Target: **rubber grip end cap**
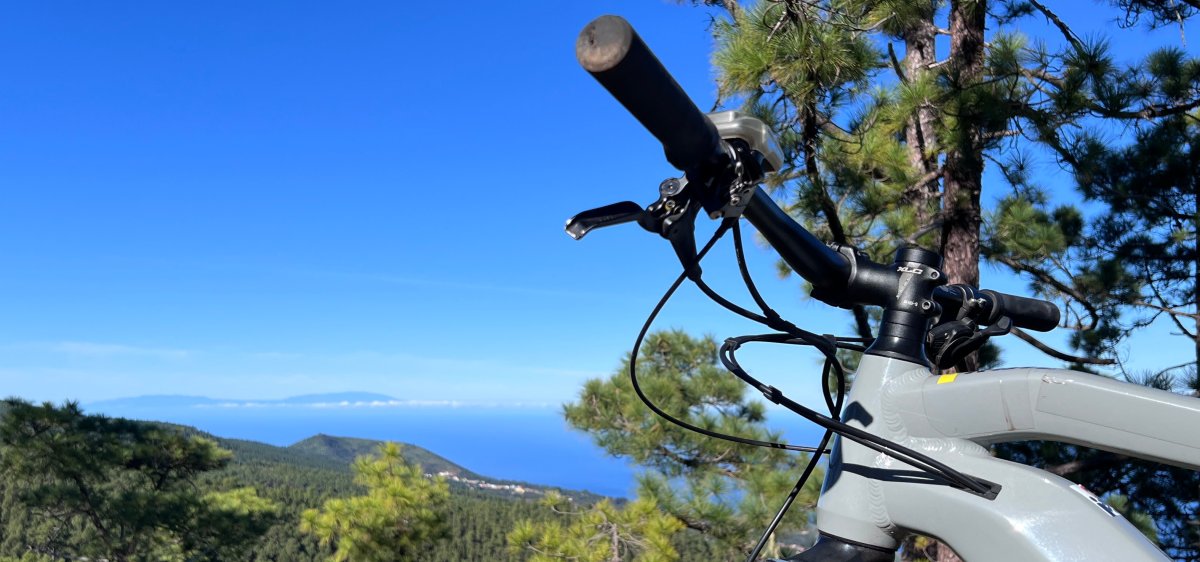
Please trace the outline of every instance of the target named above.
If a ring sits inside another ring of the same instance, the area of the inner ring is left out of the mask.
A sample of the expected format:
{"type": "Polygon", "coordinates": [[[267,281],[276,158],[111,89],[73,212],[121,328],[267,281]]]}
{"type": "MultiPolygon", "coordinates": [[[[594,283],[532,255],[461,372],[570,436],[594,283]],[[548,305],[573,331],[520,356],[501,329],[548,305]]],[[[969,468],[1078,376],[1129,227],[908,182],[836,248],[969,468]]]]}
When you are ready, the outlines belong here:
{"type": "Polygon", "coordinates": [[[576,53],[578,61],[588,71],[594,73],[605,72],[620,64],[628,53],[635,34],[631,25],[623,17],[612,15],[605,15],[597,18],[584,27],[576,41],[576,53]]]}

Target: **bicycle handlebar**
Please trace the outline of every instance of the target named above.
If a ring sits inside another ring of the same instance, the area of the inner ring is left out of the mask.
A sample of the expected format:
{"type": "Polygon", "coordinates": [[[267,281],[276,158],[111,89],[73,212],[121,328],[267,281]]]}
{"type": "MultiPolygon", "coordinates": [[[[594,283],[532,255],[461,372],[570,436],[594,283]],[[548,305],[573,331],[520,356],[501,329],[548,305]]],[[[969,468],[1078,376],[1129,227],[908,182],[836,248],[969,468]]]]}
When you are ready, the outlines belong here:
{"type": "MultiPolygon", "coordinates": [[[[581,65],[615,97],[638,121],[662,143],[668,160],[673,166],[687,173],[716,173],[729,162],[725,144],[714,125],[697,107],[624,18],[606,15],[595,19],[582,30],[576,42],[576,54],[581,65]]],[[[827,246],[788,215],[761,188],[756,190],[744,212],[744,217],[756,227],[790,267],[824,293],[838,295],[836,306],[852,304],[880,305],[881,294],[855,294],[867,285],[880,285],[872,282],[861,283],[865,273],[887,271],[889,266],[855,261],[827,246]]],[[[937,287],[931,296],[944,305],[961,308],[964,298],[972,300],[971,317],[979,323],[990,324],[1006,316],[1017,326],[1039,331],[1050,331],[1058,325],[1059,311],[1056,305],[1046,301],[972,288],[965,294],[947,287],[937,287]]]]}
{"type": "Polygon", "coordinates": [[[595,19],[582,30],[576,42],[576,55],[581,65],[598,81],[650,132],[662,143],[668,161],[679,170],[686,172],[702,169],[719,160],[724,154],[723,144],[715,126],[697,107],[649,49],[626,20],[618,16],[606,15],[595,19]]]}
{"type": "Polygon", "coordinates": [[[971,314],[972,319],[982,324],[991,325],[1002,317],[1008,317],[1016,327],[1045,332],[1057,327],[1060,317],[1060,311],[1054,303],[1038,299],[1018,296],[991,290],[980,290],[966,285],[954,285],[936,288],[933,296],[943,307],[955,312],[963,306],[964,298],[976,301],[977,313],[971,314]]]}
{"type": "Polygon", "coordinates": [[[794,271],[813,285],[814,289],[838,292],[844,289],[851,273],[851,266],[844,256],[836,252],[780,209],[763,189],[758,188],[743,213],[746,218],[760,233],[794,271]]]}
{"type": "Polygon", "coordinates": [[[1057,326],[1060,319],[1060,310],[1055,304],[1047,301],[997,292],[990,290],[980,290],[979,294],[986,299],[990,297],[992,312],[991,317],[987,323],[994,319],[1004,316],[1009,317],[1015,326],[1044,332],[1052,330],[1057,326]]]}

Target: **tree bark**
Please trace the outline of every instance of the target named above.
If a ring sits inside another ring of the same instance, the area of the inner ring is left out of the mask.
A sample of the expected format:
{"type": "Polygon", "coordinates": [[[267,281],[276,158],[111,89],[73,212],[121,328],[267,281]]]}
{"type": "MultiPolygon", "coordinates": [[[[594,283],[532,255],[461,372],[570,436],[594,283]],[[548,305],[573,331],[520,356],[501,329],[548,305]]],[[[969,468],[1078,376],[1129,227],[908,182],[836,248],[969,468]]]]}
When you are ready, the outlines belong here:
{"type": "MultiPolygon", "coordinates": [[[[914,205],[917,229],[924,228],[932,222],[935,210],[932,205],[939,191],[938,179],[934,173],[938,166],[937,145],[937,135],[934,127],[935,111],[931,104],[919,107],[909,121],[905,129],[905,139],[909,162],[915,172],[930,179],[910,186],[905,198],[914,205]]],[[[904,70],[907,81],[914,82],[924,80],[931,71],[929,66],[936,62],[936,52],[935,48],[936,28],[932,20],[935,9],[932,0],[923,2],[927,4],[929,19],[923,19],[902,34],[905,44],[904,70]]]]}
{"type": "MultiPolygon", "coordinates": [[[[979,286],[979,246],[982,217],[980,199],[982,187],[983,149],[980,131],[980,110],[969,90],[982,82],[984,72],[986,0],[952,0],[949,20],[951,37],[949,72],[950,83],[961,101],[958,105],[957,128],[948,139],[943,174],[943,222],[941,248],[944,259],[944,271],[950,283],[962,283],[979,286]]],[[[966,359],[967,366],[973,370],[978,364],[977,357],[973,354],[966,359]]]]}

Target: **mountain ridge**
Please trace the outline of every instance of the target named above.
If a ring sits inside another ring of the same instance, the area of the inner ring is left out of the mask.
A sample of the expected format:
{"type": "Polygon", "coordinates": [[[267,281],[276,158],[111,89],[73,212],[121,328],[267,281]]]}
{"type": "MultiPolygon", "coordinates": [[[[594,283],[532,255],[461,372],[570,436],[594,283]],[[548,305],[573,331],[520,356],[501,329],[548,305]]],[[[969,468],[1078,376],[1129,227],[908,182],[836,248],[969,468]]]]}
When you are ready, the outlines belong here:
{"type": "Polygon", "coordinates": [[[398,398],[379,393],[359,391],[307,394],[275,399],[226,399],[195,395],[177,395],[173,394],[143,395],[102,400],[85,403],[88,408],[141,408],[240,405],[250,404],[257,405],[303,405],[348,403],[401,402],[398,398]]]}
{"type": "MultiPolygon", "coordinates": [[[[387,441],[319,434],[303,439],[284,448],[255,441],[219,437],[192,427],[173,424],[164,424],[182,428],[186,431],[212,438],[222,447],[234,452],[234,463],[249,464],[266,462],[349,473],[354,459],[360,456],[374,454],[378,447],[387,441]]],[[[607,497],[584,490],[576,490],[519,481],[496,479],[478,474],[420,446],[396,441],[401,447],[401,452],[406,461],[421,466],[424,471],[432,476],[441,476],[447,479],[452,488],[475,491],[494,496],[531,499],[540,497],[551,491],[557,492],[573,500],[591,504],[607,497]]],[[[622,498],[616,498],[617,503],[622,503],[622,498]]]]}

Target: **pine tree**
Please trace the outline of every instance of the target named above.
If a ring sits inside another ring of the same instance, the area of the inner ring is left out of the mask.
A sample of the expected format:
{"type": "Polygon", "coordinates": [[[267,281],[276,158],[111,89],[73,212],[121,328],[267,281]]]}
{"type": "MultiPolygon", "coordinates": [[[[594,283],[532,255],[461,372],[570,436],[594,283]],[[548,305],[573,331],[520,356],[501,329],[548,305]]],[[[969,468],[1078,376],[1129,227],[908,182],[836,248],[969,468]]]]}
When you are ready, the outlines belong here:
{"type": "Polygon", "coordinates": [[[567,520],[566,524],[556,520],[538,524],[528,520],[520,520],[508,537],[510,550],[519,555],[526,555],[529,562],[550,562],[567,559],[582,562],[674,562],[680,558],[672,542],[673,535],[683,529],[683,524],[677,519],[662,512],[652,499],[641,498],[617,508],[609,499],[588,507],[576,506],[562,496],[551,493],[541,503],[567,520]]]}
{"type": "MultiPolygon", "coordinates": [[[[648,469],[639,478],[639,497],[647,498],[691,530],[701,533],[721,559],[749,552],[800,474],[809,457],[785,451],[737,444],[707,437],[674,425],[656,416],[636,397],[629,375],[629,357],[610,379],[587,381],[577,401],[565,406],[565,417],[572,427],[590,433],[594,441],[612,455],[630,460],[648,469]]],[[[717,343],[710,338],[693,338],[680,331],[652,333],[645,341],[636,364],[639,383],[649,398],[665,411],[688,423],[716,432],[767,441],[779,441],[782,435],[767,428],[764,403],[747,399],[744,385],[717,365],[717,343]]],[[[808,511],[814,506],[821,475],[814,474],[778,531],[768,553],[777,555],[794,534],[806,528],[808,511]]]]}
{"type": "Polygon", "coordinates": [[[366,488],[366,495],[328,500],[321,509],[305,510],[301,520],[301,530],[318,538],[322,544],[335,548],[331,561],[378,562],[413,560],[440,540],[447,538],[445,507],[449,494],[444,477],[427,478],[419,465],[406,463],[397,444],[388,443],[379,448],[377,455],[358,457],[354,463],[355,482],[366,488]]]}
{"type": "Polygon", "coordinates": [[[158,559],[221,560],[243,553],[274,521],[274,503],[258,497],[253,488],[203,494],[194,486],[198,475],[225,467],[231,456],[212,441],[158,425],[84,414],[76,403],[35,405],[16,399],[4,400],[0,422],[0,470],[20,485],[15,496],[41,524],[27,531],[25,550],[57,558],[102,558],[117,561],[158,559]]]}

